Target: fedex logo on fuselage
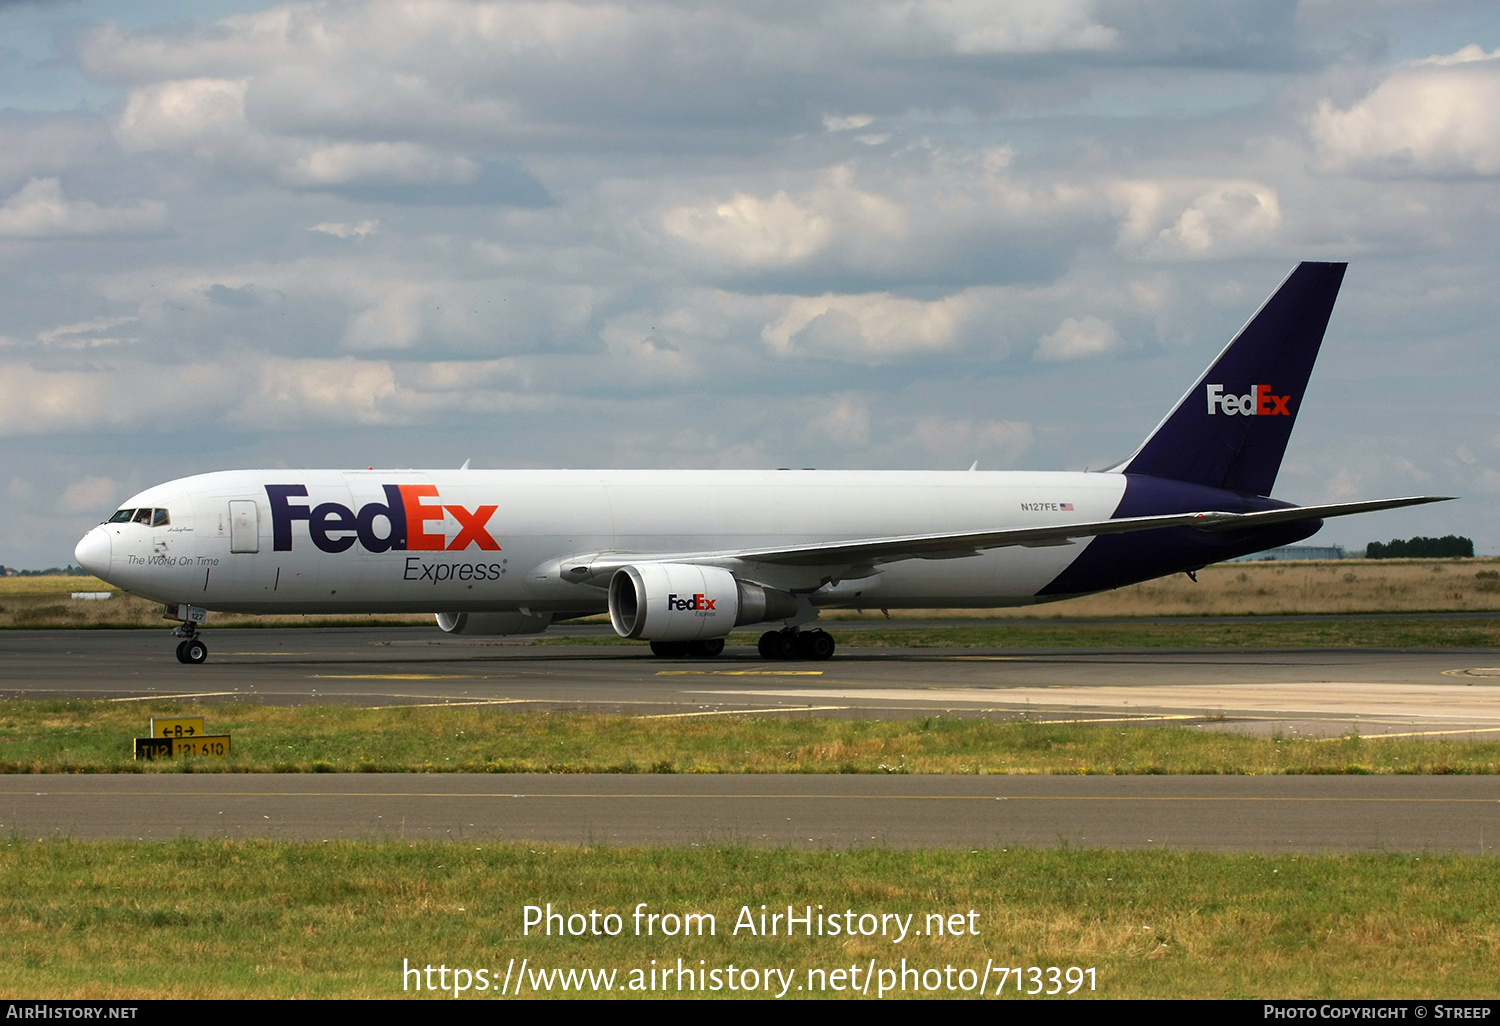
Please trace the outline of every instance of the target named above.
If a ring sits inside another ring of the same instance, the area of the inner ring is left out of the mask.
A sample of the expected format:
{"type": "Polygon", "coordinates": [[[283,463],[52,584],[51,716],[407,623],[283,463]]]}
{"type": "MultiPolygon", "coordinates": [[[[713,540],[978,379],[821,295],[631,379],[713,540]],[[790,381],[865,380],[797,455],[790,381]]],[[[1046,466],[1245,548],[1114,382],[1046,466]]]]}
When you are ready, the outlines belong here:
{"type": "Polygon", "coordinates": [[[716,599],[710,599],[701,593],[695,594],[689,598],[681,598],[674,593],[668,595],[668,605],[670,610],[700,610],[715,611],[716,599]]]}
{"type": "Polygon", "coordinates": [[[1291,415],[1288,405],[1291,395],[1273,395],[1272,386],[1265,384],[1254,385],[1251,392],[1243,395],[1224,394],[1224,385],[1210,383],[1207,387],[1207,412],[1211,415],[1222,413],[1228,415],[1260,416],[1291,415]]]}
{"type": "Polygon", "coordinates": [[[485,527],[499,506],[482,504],[472,512],[460,505],[442,504],[435,485],[382,485],[387,501],[367,503],[356,512],[341,503],[327,502],[312,506],[291,501],[309,494],[305,485],[266,485],[272,521],[273,548],[276,552],[292,550],[292,524],[297,521],[306,521],[312,543],[323,552],[336,553],[350,549],[357,541],[367,552],[378,553],[394,550],[460,551],[477,544],[481,550],[498,551],[502,548],[485,527]],[[429,521],[444,521],[445,511],[458,522],[459,530],[450,541],[444,532],[430,532],[426,526],[429,521]]]}

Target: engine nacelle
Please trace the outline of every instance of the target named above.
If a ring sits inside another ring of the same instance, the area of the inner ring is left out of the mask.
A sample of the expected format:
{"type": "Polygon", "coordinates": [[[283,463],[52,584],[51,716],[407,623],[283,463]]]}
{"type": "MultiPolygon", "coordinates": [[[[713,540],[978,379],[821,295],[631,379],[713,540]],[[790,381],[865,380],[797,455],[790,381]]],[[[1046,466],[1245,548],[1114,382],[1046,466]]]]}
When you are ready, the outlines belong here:
{"type": "Polygon", "coordinates": [[[612,626],[621,637],[659,641],[690,641],[726,637],[734,626],[794,616],[800,605],[792,595],[736,579],[731,572],[717,567],[686,564],[654,563],[621,567],[610,580],[608,603],[612,626]]]}
{"type": "Polygon", "coordinates": [[[669,641],[688,641],[727,636],[736,623],[739,611],[739,589],[733,575],[723,568],[686,564],[648,563],[623,567],[611,577],[608,603],[611,621],[618,635],[626,638],[669,641]]]}
{"type": "Polygon", "coordinates": [[[490,612],[474,613],[435,613],[438,626],[446,633],[453,634],[487,636],[533,634],[543,632],[553,620],[552,614],[529,615],[521,612],[490,612]]]}

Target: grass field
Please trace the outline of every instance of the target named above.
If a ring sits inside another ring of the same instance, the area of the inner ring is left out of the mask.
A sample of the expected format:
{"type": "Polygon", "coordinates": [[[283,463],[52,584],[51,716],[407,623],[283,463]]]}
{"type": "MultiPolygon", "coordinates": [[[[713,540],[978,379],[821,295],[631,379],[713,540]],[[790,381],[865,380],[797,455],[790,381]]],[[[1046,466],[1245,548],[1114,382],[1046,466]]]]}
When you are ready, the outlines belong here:
{"type": "Polygon", "coordinates": [[[366,708],[61,701],[0,703],[0,772],[343,772],[888,773],[1243,774],[1500,773],[1500,743],[1417,738],[1359,739],[1260,738],[1181,727],[1146,728],[931,717],[909,721],[767,717],[684,719],[518,712],[485,706],[366,708]],[[204,715],[211,733],[231,732],[233,749],[227,761],[134,762],[131,738],[144,735],[152,716],[204,715]]]}
{"type": "MultiPolygon", "coordinates": [[[[1500,610],[1500,559],[1458,560],[1361,560],[1219,564],[1199,571],[1197,584],[1180,575],[1092,596],[1035,606],[990,610],[922,610],[901,612],[902,617],[1029,618],[1259,614],[1500,610]]],[[[160,605],[129,596],[93,577],[54,577],[0,578],[0,628],[75,627],[162,627],[160,605]],[[72,599],[72,592],[111,591],[115,597],[105,601],[72,599]]],[[[431,615],[254,616],[211,613],[212,626],[279,626],[432,625],[431,615]]],[[[884,619],[876,611],[835,610],[824,613],[827,619],[884,619]]]]}
{"type": "MultiPolygon", "coordinates": [[[[1070,617],[1328,614],[1370,612],[1464,611],[1500,610],[1500,559],[1478,559],[1349,560],[1222,563],[1199,570],[1197,583],[1180,574],[1089,596],[1038,606],[983,611],[986,617],[1070,617]]],[[[834,618],[875,619],[880,613],[841,611],[824,614],[834,618]]],[[[921,615],[974,615],[973,611],[930,610],[921,615]]]]}
{"type": "MultiPolygon", "coordinates": [[[[796,987],[841,981],[827,972],[858,966],[857,986],[874,960],[875,984],[897,986],[902,959],[940,989],[917,995],[970,997],[986,965],[1043,969],[1038,984],[1023,970],[1020,989],[1049,989],[1047,967],[1058,966],[1058,989],[1067,989],[1066,969],[1094,969],[1092,994],[1082,971],[1079,997],[1493,998],[1500,943],[1500,880],[1493,859],[1455,856],[1265,856],[1075,850],[889,851],[808,852],[727,848],[620,850],[496,844],[201,842],[134,843],[10,840],[0,850],[0,994],[60,998],[417,997],[403,960],[454,986],[457,967],[469,971],[467,999],[494,997],[508,968],[529,967],[528,996],[552,969],[614,970],[614,995],[661,966],[720,969],[721,996],[747,996],[727,989],[723,969],[778,970],[771,992],[806,998],[796,987]],[[782,911],[790,904],[798,911],[904,916],[919,931],[932,915],[960,915],[961,931],[954,936],[890,936],[757,936],[733,931],[742,909],[782,911]],[[621,916],[619,937],[523,935],[523,906],[550,904],[559,912],[621,916]],[[714,936],[634,936],[632,913],[644,901],[648,912],[712,914],[714,936]]],[[[1016,999],[1016,975],[1010,975],[1004,996],[1016,999]]],[[[910,975],[908,997],[924,978],[910,975]]]]}

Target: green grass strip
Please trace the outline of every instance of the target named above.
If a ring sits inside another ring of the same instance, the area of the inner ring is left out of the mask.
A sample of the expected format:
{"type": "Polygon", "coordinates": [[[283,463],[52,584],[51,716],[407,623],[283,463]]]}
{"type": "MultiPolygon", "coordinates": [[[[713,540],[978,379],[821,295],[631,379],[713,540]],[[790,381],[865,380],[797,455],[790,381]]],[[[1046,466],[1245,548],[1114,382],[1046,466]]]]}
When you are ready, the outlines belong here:
{"type": "MultiPolygon", "coordinates": [[[[1272,856],[1070,850],[895,851],[879,849],[821,852],[724,847],[624,850],[468,842],[426,843],[176,841],[160,843],[21,841],[0,844],[0,990],[9,996],[63,998],[418,997],[402,965],[454,968],[485,969],[496,990],[512,958],[535,972],[565,969],[615,970],[616,996],[653,966],[776,968],[793,980],[788,997],[807,997],[808,970],[900,969],[982,972],[985,966],[1095,968],[1096,998],[1492,998],[1500,935],[1500,878],[1492,858],[1445,855],[1272,856]],[[959,915],[965,929],[955,936],[763,936],[732,932],[743,906],[758,919],[760,906],[910,916],[919,929],[930,915],[959,915]],[[617,913],[623,925],[619,936],[524,936],[523,907],[550,903],[561,914],[617,913]],[[648,912],[713,914],[714,936],[635,936],[631,912],[644,901],[648,912]]],[[[914,996],[974,996],[946,985],[914,996]]],[[[484,1000],[498,995],[474,989],[463,997],[484,1000]]]]}
{"type": "Polygon", "coordinates": [[[531,713],[495,706],[361,708],[342,706],[199,705],[163,702],[15,701],[0,704],[0,772],[355,772],[864,773],[1273,774],[1488,774],[1500,772],[1500,743],[1433,738],[1360,739],[1258,738],[1200,728],[1131,726],[934,717],[903,721],[752,716],[662,719],[568,713],[531,713]],[[131,738],[145,735],[152,716],[204,715],[209,732],[232,734],[232,757],[223,761],[134,762],[131,738]]]}

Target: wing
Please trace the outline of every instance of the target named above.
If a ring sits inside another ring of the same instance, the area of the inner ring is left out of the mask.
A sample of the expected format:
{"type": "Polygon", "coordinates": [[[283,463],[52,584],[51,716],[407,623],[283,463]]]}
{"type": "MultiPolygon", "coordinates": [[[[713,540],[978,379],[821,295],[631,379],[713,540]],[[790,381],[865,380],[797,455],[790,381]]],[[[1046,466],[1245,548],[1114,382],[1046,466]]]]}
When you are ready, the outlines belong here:
{"type": "Polygon", "coordinates": [[[563,567],[573,567],[572,580],[589,579],[596,583],[624,565],[646,562],[724,563],[741,562],[795,566],[841,566],[872,565],[914,558],[939,559],[970,557],[982,550],[1012,546],[1040,547],[1066,544],[1082,538],[1181,527],[1216,532],[1230,532],[1450,500],[1447,496],[1419,496],[1279,509],[1247,513],[1205,511],[989,531],[927,534],[821,542],[798,545],[674,553],[601,553],[595,556],[563,561],[563,567]]]}

